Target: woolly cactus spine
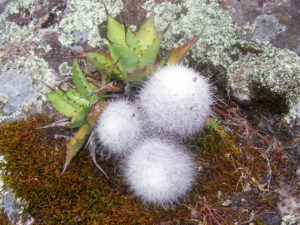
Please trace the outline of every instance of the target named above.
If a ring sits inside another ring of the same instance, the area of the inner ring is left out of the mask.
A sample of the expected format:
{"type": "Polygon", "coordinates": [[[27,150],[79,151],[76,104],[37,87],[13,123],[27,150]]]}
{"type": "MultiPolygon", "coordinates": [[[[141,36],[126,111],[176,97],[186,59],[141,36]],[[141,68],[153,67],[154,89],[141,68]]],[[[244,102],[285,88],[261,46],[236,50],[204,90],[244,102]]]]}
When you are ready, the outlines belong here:
{"type": "Polygon", "coordinates": [[[176,202],[186,194],[186,192],[190,190],[194,182],[196,175],[196,166],[190,155],[183,151],[182,147],[178,145],[157,139],[148,139],[133,149],[126,159],[126,166],[124,172],[126,180],[133,192],[145,202],[152,203],[159,205],[167,205],[170,203],[176,202]]]}
{"type": "Polygon", "coordinates": [[[100,142],[107,150],[110,154],[117,155],[122,155],[129,151],[132,147],[136,145],[142,135],[142,127],[140,121],[138,117],[138,113],[135,107],[126,100],[117,100],[109,103],[102,113],[97,123],[96,133],[100,142]]]}
{"type": "Polygon", "coordinates": [[[146,121],[145,127],[158,133],[171,136],[174,135],[183,139],[196,134],[201,130],[211,110],[212,100],[209,83],[195,71],[181,65],[174,65],[162,68],[152,75],[145,84],[139,95],[139,106],[142,111],[146,121]]]}

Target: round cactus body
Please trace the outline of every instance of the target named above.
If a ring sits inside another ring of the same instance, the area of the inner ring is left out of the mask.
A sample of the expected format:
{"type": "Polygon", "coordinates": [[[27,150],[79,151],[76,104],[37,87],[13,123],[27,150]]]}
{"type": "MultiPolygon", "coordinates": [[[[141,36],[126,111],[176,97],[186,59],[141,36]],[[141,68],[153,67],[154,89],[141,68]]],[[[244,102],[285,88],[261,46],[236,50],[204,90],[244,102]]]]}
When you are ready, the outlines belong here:
{"type": "Polygon", "coordinates": [[[109,153],[116,155],[121,155],[129,151],[132,147],[136,145],[142,135],[142,128],[136,108],[126,100],[117,100],[108,104],[102,113],[97,123],[96,132],[99,140],[102,145],[107,149],[109,153]]]}
{"type": "Polygon", "coordinates": [[[181,65],[176,65],[172,66],[168,66],[158,70],[157,72],[153,74],[145,84],[139,95],[139,106],[141,109],[146,122],[146,128],[150,130],[154,130],[156,133],[179,136],[181,138],[186,138],[198,133],[202,128],[211,112],[212,98],[208,82],[195,71],[181,65]]]}
{"type": "Polygon", "coordinates": [[[148,139],[136,147],[132,151],[126,160],[126,165],[124,173],[126,179],[133,192],[145,202],[161,205],[166,205],[170,203],[176,202],[185,195],[188,190],[190,190],[195,180],[196,170],[195,164],[191,157],[178,145],[157,139],[148,139]]]}

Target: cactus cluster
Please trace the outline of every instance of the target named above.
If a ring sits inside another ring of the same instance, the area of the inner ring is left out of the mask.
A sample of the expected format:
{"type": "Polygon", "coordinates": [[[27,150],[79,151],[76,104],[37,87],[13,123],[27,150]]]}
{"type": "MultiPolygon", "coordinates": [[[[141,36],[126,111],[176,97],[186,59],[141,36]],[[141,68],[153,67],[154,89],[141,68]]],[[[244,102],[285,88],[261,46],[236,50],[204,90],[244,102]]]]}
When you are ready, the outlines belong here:
{"type": "Polygon", "coordinates": [[[100,117],[97,123],[96,133],[101,144],[108,153],[112,155],[122,155],[125,161],[125,166],[123,169],[125,180],[134,193],[145,202],[164,206],[170,203],[176,202],[184,196],[187,191],[191,188],[195,180],[196,174],[196,165],[190,154],[185,150],[182,141],[200,132],[210,113],[210,109],[212,102],[212,97],[210,91],[208,82],[193,70],[181,65],[165,66],[157,70],[143,85],[139,91],[139,97],[133,102],[121,99],[110,102],[100,117]]]}
{"type": "MultiPolygon", "coordinates": [[[[151,15],[136,33],[131,32],[124,23],[120,23],[107,12],[107,34],[109,52],[98,51],[86,52],[78,52],[73,54],[72,76],[76,89],[52,89],[48,97],[57,111],[69,118],[65,122],[71,128],[80,128],[67,144],[67,153],[63,173],[72,159],[84,145],[94,128],[96,136],[102,147],[110,154],[125,157],[124,175],[130,187],[143,201],[162,205],[179,200],[191,188],[195,178],[196,170],[195,164],[191,157],[175,139],[171,141],[167,140],[166,136],[172,136],[184,139],[200,131],[210,111],[210,106],[212,102],[208,83],[193,70],[178,65],[191,47],[198,40],[196,38],[170,51],[165,57],[158,58],[160,45],[164,32],[157,32],[151,15]],[[127,84],[142,85],[137,102],[131,102],[123,98],[107,103],[108,97],[107,93],[116,92],[123,92],[127,84]],[[94,66],[100,75],[98,80],[84,75],[79,65],[79,59],[84,60],[94,66]]],[[[93,157],[96,166],[107,176],[100,166],[95,161],[95,157],[93,157]]]]}

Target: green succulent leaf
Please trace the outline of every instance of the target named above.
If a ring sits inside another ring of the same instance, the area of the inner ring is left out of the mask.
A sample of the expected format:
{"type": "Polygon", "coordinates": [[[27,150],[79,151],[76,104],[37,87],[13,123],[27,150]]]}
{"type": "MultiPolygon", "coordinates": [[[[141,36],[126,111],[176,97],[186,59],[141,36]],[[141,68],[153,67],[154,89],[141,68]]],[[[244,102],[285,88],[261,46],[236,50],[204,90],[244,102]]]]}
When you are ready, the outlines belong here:
{"type": "Polygon", "coordinates": [[[137,43],[137,41],[134,34],[129,30],[127,30],[126,37],[127,45],[132,48],[135,49],[137,49],[138,48],[137,43]]]}
{"type": "Polygon", "coordinates": [[[106,84],[110,82],[112,78],[113,79],[119,79],[123,76],[121,76],[121,71],[116,67],[115,63],[109,54],[105,52],[87,52],[82,54],[82,57],[86,59],[86,61],[95,67],[101,74],[101,76],[102,84],[106,84]]]}
{"type": "Polygon", "coordinates": [[[136,69],[138,64],[139,58],[136,54],[134,50],[128,47],[115,44],[108,44],[108,47],[112,57],[114,61],[118,61],[119,60],[118,64],[117,64],[122,73],[123,73],[122,78],[123,79],[125,78],[126,74],[131,72],[135,69],[136,69]]]}
{"type": "Polygon", "coordinates": [[[139,66],[139,68],[142,68],[149,64],[155,64],[160,47],[160,44],[163,36],[161,34],[152,44],[145,52],[141,58],[139,66]]]}
{"type": "Polygon", "coordinates": [[[117,66],[121,58],[121,56],[117,61],[113,62],[115,63],[113,64],[107,69],[106,74],[103,74],[102,79],[102,84],[107,84],[112,80],[123,80],[124,76],[118,67],[119,66],[117,66]]]}
{"type": "Polygon", "coordinates": [[[118,21],[108,14],[107,18],[108,22],[108,31],[107,36],[109,40],[110,41],[117,44],[124,46],[126,46],[125,30],[124,25],[118,22],[118,21]]]}
{"type": "Polygon", "coordinates": [[[112,59],[110,59],[108,54],[103,52],[86,52],[81,55],[81,57],[85,58],[87,62],[94,66],[97,70],[101,72],[106,71],[107,68],[112,65],[112,59]]]}
{"type": "Polygon", "coordinates": [[[126,83],[127,82],[131,84],[138,85],[138,86],[142,84],[153,72],[157,70],[158,66],[159,65],[149,64],[144,67],[145,68],[140,68],[135,70],[127,75],[126,79],[126,83]]]}
{"type": "Polygon", "coordinates": [[[71,128],[79,127],[85,123],[86,123],[86,118],[89,113],[90,113],[91,109],[91,107],[84,107],[80,109],[76,112],[76,113],[72,118],[70,129],[71,128]]]}
{"type": "Polygon", "coordinates": [[[56,110],[65,116],[70,117],[72,117],[76,112],[79,108],[80,107],[70,101],[67,100],[67,98],[60,94],[56,92],[50,92],[48,95],[48,99],[49,99],[56,110]]]}
{"type": "Polygon", "coordinates": [[[137,41],[138,51],[144,52],[152,43],[157,37],[157,33],[154,26],[154,16],[152,15],[141,27],[139,31],[136,33],[135,40],[137,41]]]}
{"type": "Polygon", "coordinates": [[[166,63],[168,65],[172,65],[180,63],[190,48],[197,42],[198,38],[196,38],[192,40],[187,42],[184,44],[174,49],[173,48],[169,54],[169,57],[166,63]]]}
{"type": "Polygon", "coordinates": [[[169,51],[169,53],[165,55],[165,56],[160,59],[159,63],[158,63],[160,67],[163,67],[166,63],[169,57],[170,53],[169,51]]]}
{"type": "MultiPolygon", "coordinates": [[[[88,137],[92,130],[92,128],[96,126],[96,122],[98,119],[102,111],[106,104],[106,103],[100,100],[94,105],[94,106],[92,111],[85,117],[85,123],[81,125],[75,136],[73,136],[67,144],[67,150],[65,163],[64,168],[61,174],[63,174],[66,170],[73,157],[78,153],[85,143],[88,137]]],[[[106,177],[107,177],[106,172],[102,171],[106,177]]]]}
{"type": "MultiPolygon", "coordinates": [[[[83,74],[76,59],[74,59],[73,62],[72,71],[73,81],[78,92],[79,92],[80,96],[84,96],[95,90],[89,85],[89,84],[87,80],[83,74]]],[[[98,99],[98,95],[94,95],[87,98],[90,102],[92,104],[96,103],[98,99]]]]}
{"type": "Polygon", "coordinates": [[[91,104],[87,99],[81,98],[80,94],[74,90],[70,89],[67,89],[65,94],[67,98],[75,104],[81,107],[88,106],[92,105],[91,104]]]}
{"type": "Polygon", "coordinates": [[[71,138],[69,142],[67,144],[67,150],[65,163],[64,168],[61,174],[63,174],[67,168],[72,159],[79,151],[83,146],[92,129],[92,128],[88,123],[84,123],[79,129],[75,136],[71,138]]]}

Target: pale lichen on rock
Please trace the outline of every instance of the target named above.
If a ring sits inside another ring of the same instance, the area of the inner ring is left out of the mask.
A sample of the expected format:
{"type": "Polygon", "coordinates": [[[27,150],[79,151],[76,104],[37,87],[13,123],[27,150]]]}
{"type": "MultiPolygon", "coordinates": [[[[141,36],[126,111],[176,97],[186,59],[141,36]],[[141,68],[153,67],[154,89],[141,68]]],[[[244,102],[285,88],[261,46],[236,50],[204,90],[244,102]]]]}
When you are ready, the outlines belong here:
{"type": "Polygon", "coordinates": [[[72,75],[72,67],[67,64],[69,63],[65,62],[62,62],[64,63],[60,64],[59,69],[59,73],[60,71],[61,75],[65,76],[69,76],[72,75]]]}
{"type": "Polygon", "coordinates": [[[4,22],[5,19],[2,15],[0,18],[1,23],[6,25],[1,27],[2,33],[1,37],[0,38],[0,45],[1,47],[5,45],[6,44],[16,44],[28,41],[41,41],[41,37],[39,33],[39,32],[34,29],[34,23],[30,23],[28,26],[24,26],[22,27],[13,22],[7,22],[9,21],[4,22]]]}
{"type": "MultiPolygon", "coordinates": [[[[257,98],[260,93],[260,90],[264,90],[264,92],[268,92],[274,96],[281,96],[283,99],[282,105],[283,103],[287,109],[291,108],[299,101],[300,95],[300,59],[295,52],[284,49],[275,48],[270,43],[246,42],[240,42],[239,44],[241,48],[249,51],[239,55],[238,59],[230,64],[227,69],[227,78],[228,82],[227,85],[228,91],[234,92],[235,97],[240,98],[239,100],[251,102],[252,98],[257,98]],[[256,49],[262,52],[251,52],[251,49],[256,49]]],[[[266,95],[266,98],[271,97],[266,95]]]]}
{"type": "Polygon", "coordinates": [[[33,17],[28,25],[20,26],[17,23],[5,20],[10,15],[19,13],[24,14],[25,11],[31,15],[32,15],[34,8],[35,4],[35,0],[28,0],[24,1],[20,0],[16,0],[9,3],[4,9],[0,16],[0,23],[1,21],[0,29],[2,33],[0,37],[0,47],[6,44],[16,44],[28,41],[32,41],[39,42],[40,47],[44,47],[44,43],[43,43],[40,31],[37,29],[37,19],[33,17]]]}
{"type": "MultiPolygon", "coordinates": [[[[74,33],[78,32],[83,32],[83,31],[88,33],[88,38],[89,44],[93,47],[98,47],[102,45],[101,38],[97,31],[97,25],[106,20],[106,15],[104,5],[99,1],[93,1],[71,0],[67,0],[66,3],[67,7],[66,10],[73,13],[66,14],[59,24],[59,28],[64,32],[59,36],[59,40],[63,46],[69,46],[75,43],[75,39],[74,33]]],[[[116,16],[123,8],[123,4],[121,0],[111,1],[105,0],[104,2],[109,12],[112,16],[116,16]]]]}
{"type": "Polygon", "coordinates": [[[15,1],[11,1],[7,6],[7,13],[10,14],[15,14],[19,13],[20,9],[32,9],[33,4],[34,6],[35,0],[13,0],[15,1]]]}
{"type": "MultiPolygon", "coordinates": [[[[0,68],[0,72],[5,72],[9,70],[9,69],[13,69],[18,70],[19,73],[28,75],[32,78],[33,82],[33,87],[38,91],[41,93],[46,93],[50,90],[44,85],[44,83],[48,84],[52,84],[53,82],[53,71],[45,60],[37,56],[32,52],[28,52],[30,53],[26,55],[18,58],[14,61],[10,61],[0,68]]],[[[46,99],[42,94],[38,94],[44,99],[46,99]]]]}
{"type": "MultiPolygon", "coordinates": [[[[179,45],[184,42],[199,36],[199,40],[192,49],[191,58],[197,62],[214,67],[221,65],[224,69],[225,86],[229,94],[233,92],[234,96],[245,103],[249,103],[258,94],[250,87],[251,83],[255,83],[261,90],[264,89],[274,97],[280,97],[282,101],[284,109],[282,111],[286,112],[293,107],[300,100],[299,81],[299,66],[300,58],[295,54],[289,50],[276,48],[272,45],[267,43],[261,43],[255,40],[247,42],[241,39],[247,29],[251,32],[255,31],[255,26],[240,26],[234,23],[232,17],[234,9],[229,6],[221,7],[222,0],[203,1],[190,0],[184,1],[166,2],[159,4],[153,0],[149,0],[144,3],[144,9],[147,11],[149,16],[153,11],[155,15],[155,24],[158,28],[163,29],[171,22],[170,26],[164,37],[162,46],[166,49],[179,45]],[[237,49],[236,45],[245,45],[237,49]],[[262,54],[257,54],[255,48],[262,54]],[[251,48],[254,48],[254,52],[251,52],[251,48]]],[[[269,16],[275,27],[277,34],[285,29],[274,18],[269,16]]],[[[259,17],[259,18],[263,19],[266,17],[259,17]]]]}
{"type": "Polygon", "coordinates": [[[176,4],[166,2],[156,5],[153,0],[148,0],[144,5],[144,9],[148,11],[149,16],[153,9],[155,16],[155,24],[158,29],[165,29],[170,22],[170,26],[164,36],[162,47],[168,49],[175,47],[199,36],[199,40],[192,49],[192,57],[198,61],[215,65],[222,65],[226,66],[230,63],[230,59],[225,51],[225,47],[232,44],[238,37],[240,30],[238,26],[233,23],[231,16],[231,11],[225,11],[220,9],[218,2],[218,0],[213,0],[208,3],[207,1],[196,1],[194,0],[180,1],[176,4]]]}
{"type": "Polygon", "coordinates": [[[19,0],[13,1],[4,6],[3,10],[0,16],[0,29],[2,33],[0,38],[1,56],[2,64],[0,68],[1,78],[6,80],[8,86],[13,85],[11,87],[18,86],[10,91],[11,95],[2,86],[1,93],[1,103],[0,122],[14,119],[23,114],[23,107],[30,105],[38,98],[47,99],[40,93],[46,93],[50,90],[42,83],[44,82],[50,85],[53,83],[53,71],[45,60],[35,54],[42,49],[45,53],[49,52],[52,48],[49,44],[44,41],[42,31],[38,26],[39,22],[38,19],[33,16],[34,9],[37,1],[31,0],[24,1],[19,0]],[[22,76],[26,81],[17,83],[12,79],[10,80],[5,78],[5,74],[10,71],[14,71],[12,75],[17,79],[18,74],[22,74],[22,76]],[[26,12],[26,16],[30,15],[32,17],[22,26],[17,23],[18,19],[12,20],[8,18],[25,18],[24,12],[26,12]],[[20,94],[22,91],[30,93],[32,94],[20,94]]]}
{"type": "MultiPolygon", "coordinates": [[[[21,74],[28,75],[32,78],[33,88],[39,92],[36,95],[36,99],[40,98],[46,101],[46,98],[40,93],[46,93],[50,90],[43,84],[46,83],[52,87],[55,81],[55,77],[53,76],[55,72],[53,68],[57,68],[61,73],[70,75],[70,69],[63,63],[58,69],[52,61],[48,63],[45,59],[50,57],[46,56],[52,49],[58,47],[54,39],[49,42],[49,40],[47,32],[61,34],[58,39],[64,45],[80,44],[88,39],[88,43],[93,47],[100,46],[102,41],[94,41],[100,39],[97,29],[97,25],[101,22],[107,20],[103,2],[70,0],[66,1],[66,8],[63,7],[57,11],[57,16],[62,8],[65,15],[56,23],[49,26],[47,30],[41,29],[44,20],[47,19],[47,14],[38,19],[35,15],[35,10],[39,8],[47,5],[47,3],[42,3],[32,0],[22,1],[18,1],[9,2],[3,6],[0,18],[0,29],[2,33],[0,40],[2,66],[0,68],[0,72],[5,72],[11,69],[18,71],[21,74]],[[18,20],[23,18],[27,17],[26,23],[23,25],[18,24],[18,20]],[[95,31],[90,34],[90,30],[95,31]],[[52,68],[48,64],[51,63],[52,68]],[[25,10],[27,14],[24,14],[25,10]]],[[[110,13],[114,16],[120,12],[124,5],[121,0],[115,1],[104,1],[110,13]]],[[[9,120],[14,118],[18,115],[22,114],[23,109],[7,114],[0,113],[0,121],[9,120]]],[[[8,97],[2,93],[3,100],[1,104],[3,105],[4,100],[8,97]]]]}
{"type": "MultiPolygon", "coordinates": [[[[10,61],[1,67],[0,68],[1,75],[7,73],[7,71],[12,70],[16,71],[16,74],[22,74],[29,77],[32,81],[32,86],[31,90],[35,97],[34,99],[41,98],[46,101],[46,97],[41,93],[46,93],[50,90],[43,84],[46,83],[50,85],[54,82],[53,76],[53,71],[45,60],[36,56],[32,52],[24,56],[18,58],[14,61],[10,61]]],[[[0,112],[0,122],[7,120],[13,119],[22,114],[22,109],[19,107],[17,107],[15,111],[8,114],[4,114],[4,112],[0,112]]],[[[22,91],[31,91],[26,87],[22,87],[25,89],[22,91]]],[[[34,101],[32,98],[28,104],[30,104],[34,101]]],[[[19,98],[23,98],[25,96],[19,96],[19,98]]],[[[13,96],[16,97],[18,96],[13,96]]]]}

